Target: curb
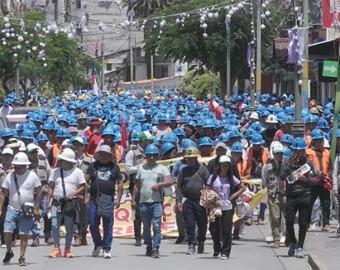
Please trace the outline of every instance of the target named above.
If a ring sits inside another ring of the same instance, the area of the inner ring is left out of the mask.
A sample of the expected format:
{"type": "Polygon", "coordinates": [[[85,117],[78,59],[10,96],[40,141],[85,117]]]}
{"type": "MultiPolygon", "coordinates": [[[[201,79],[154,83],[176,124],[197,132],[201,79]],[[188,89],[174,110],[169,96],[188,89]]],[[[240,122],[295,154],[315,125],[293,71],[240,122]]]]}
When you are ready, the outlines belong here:
{"type": "Polygon", "coordinates": [[[308,260],[307,260],[309,264],[313,270],[327,270],[327,268],[322,262],[318,256],[313,254],[308,254],[308,260]]]}

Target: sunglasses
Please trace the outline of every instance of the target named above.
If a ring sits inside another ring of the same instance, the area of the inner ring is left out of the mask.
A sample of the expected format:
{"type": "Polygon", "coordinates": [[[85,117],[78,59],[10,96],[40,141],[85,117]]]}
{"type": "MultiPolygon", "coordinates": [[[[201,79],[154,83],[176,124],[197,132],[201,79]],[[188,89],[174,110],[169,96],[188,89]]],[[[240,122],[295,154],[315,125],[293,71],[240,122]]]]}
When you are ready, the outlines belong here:
{"type": "Polygon", "coordinates": [[[146,155],[146,157],[150,157],[157,158],[158,156],[158,154],[149,154],[151,155],[146,155]]]}

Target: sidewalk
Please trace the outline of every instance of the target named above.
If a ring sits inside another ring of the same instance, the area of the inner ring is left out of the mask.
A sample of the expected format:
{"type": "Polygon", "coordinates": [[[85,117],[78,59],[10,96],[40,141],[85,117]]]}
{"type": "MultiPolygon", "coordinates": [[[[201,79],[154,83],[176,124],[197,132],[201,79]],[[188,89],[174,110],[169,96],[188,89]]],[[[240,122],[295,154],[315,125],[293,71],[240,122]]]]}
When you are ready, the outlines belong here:
{"type": "MultiPolygon", "coordinates": [[[[339,269],[340,259],[339,261],[340,239],[336,233],[312,232],[307,232],[305,244],[305,248],[306,259],[305,259],[313,270],[332,270],[339,269]]],[[[289,257],[287,256],[288,248],[286,247],[282,247],[273,251],[282,262],[287,269],[298,269],[296,268],[290,268],[289,262],[289,257]]],[[[268,223],[268,219],[266,219],[266,224],[262,226],[257,226],[263,235],[263,239],[271,234],[270,224],[268,223]]],[[[296,235],[298,235],[298,224],[295,225],[296,231],[296,235]]],[[[244,229],[247,231],[247,227],[244,229]]],[[[271,244],[266,244],[269,246],[271,244]]]]}

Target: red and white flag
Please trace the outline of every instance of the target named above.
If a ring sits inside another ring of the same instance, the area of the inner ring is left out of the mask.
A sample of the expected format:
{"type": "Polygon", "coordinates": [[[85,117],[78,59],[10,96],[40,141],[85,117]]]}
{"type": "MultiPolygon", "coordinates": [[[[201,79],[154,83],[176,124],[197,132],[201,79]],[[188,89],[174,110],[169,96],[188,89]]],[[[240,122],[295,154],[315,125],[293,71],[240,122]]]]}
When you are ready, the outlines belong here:
{"type": "Polygon", "coordinates": [[[121,144],[124,149],[127,149],[128,145],[127,146],[128,137],[125,121],[123,115],[121,117],[121,144]]]}
{"type": "Polygon", "coordinates": [[[97,96],[99,93],[99,88],[97,83],[96,78],[94,71],[92,71],[91,83],[92,85],[92,94],[97,96]]]}
{"type": "Polygon", "coordinates": [[[222,120],[222,111],[223,113],[222,107],[218,104],[213,97],[211,97],[209,105],[209,109],[210,111],[215,113],[215,115],[216,119],[221,120],[222,120]]]}

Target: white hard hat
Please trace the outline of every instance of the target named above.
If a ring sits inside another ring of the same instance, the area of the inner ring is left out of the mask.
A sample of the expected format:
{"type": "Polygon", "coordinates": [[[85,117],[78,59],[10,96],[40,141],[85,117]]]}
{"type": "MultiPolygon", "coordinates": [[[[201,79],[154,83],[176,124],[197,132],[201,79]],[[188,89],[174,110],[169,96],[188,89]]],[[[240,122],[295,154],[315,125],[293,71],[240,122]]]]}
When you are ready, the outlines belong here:
{"type": "Polygon", "coordinates": [[[12,164],[15,165],[27,165],[32,164],[29,161],[27,154],[23,152],[20,152],[16,154],[13,159],[12,164]]]}
{"type": "Polygon", "coordinates": [[[2,155],[9,154],[7,155],[12,155],[13,157],[13,150],[10,148],[7,147],[3,149],[2,154],[2,155]]]}
{"type": "Polygon", "coordinates": [[[60,160],[66,161],[72,163],[77,163],[77,160],[75,158],[75,154],[73,150],[69,148],[65,148],[62,152],[62,153],[58,155],[57,159],[60,160]]]}
{"type": "Polygon", "coordinates": [[[24,142],[20,140],[17,142],[20,144],[19,149],[20,152],[26,152],[26,146],[24,142]]]}
{"type": "Polygon", "coordinates": [[[40,148],[40,147],[33,143],[31,143],[27,145],[27,152],[32,152],[36,150],[39,150],[40,148]]]}
{"type": "Polygon", "coordinates": [[[278,123],[277,118],[275,115],[271,114],[269,115],[268,116],[266,120],[266,123],[278,123]]]}
{"type": "Polygon", "coordinates": [[[250,119],[260,120],[259,119],[259,117],[257,112],[252,112],[249,118],[250,119]]]}

